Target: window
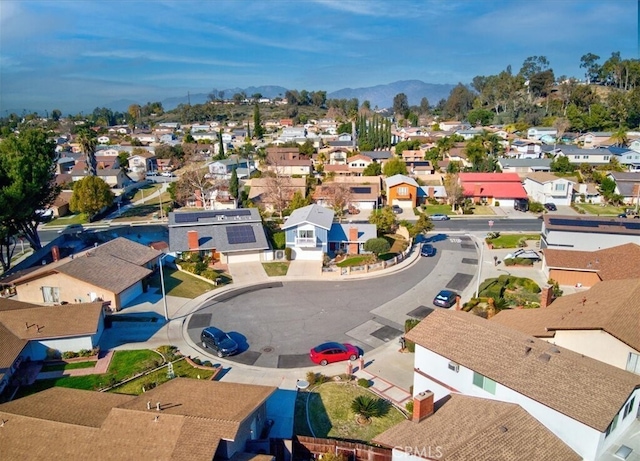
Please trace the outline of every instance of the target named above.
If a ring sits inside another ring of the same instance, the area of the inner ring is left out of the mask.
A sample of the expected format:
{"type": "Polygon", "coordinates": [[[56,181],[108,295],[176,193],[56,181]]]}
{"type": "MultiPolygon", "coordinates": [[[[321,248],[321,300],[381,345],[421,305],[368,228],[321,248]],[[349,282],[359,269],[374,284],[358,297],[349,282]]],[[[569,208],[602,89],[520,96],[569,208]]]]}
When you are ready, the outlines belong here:
{"type": "Polygon", "coordinates": [[[604,156],[603,159],[604,161],[608,161],[610,158],[610,156],[604,156]]]}
{"type": "Polygon", "coordinates": [[[626,370],[631,372],[633,373],[640,374],[640,355],[633,353],[629,353],[629,355],[627,363],[626,370]]]}
{"type": "Polygon", "coordinates": [[[554,190],[557,191],[564,191],[565,189],[566,184],[562,183],[556,183],[554,186],[554,190]]]}
{"type": "Polygon", "coordinates": [[[578,159],[581,157],[578,155],[574,155],[574,159],[578,159]]]}
{"type": "Polygon", "coordinates": [[[312,239],[314,238],[313,231],[314,230],[298,230],[298,238],[305,238],[312,239]]]}
{"type": "Polygon", "coordinates": [[[42,287],[41,288],[44,302],[51,303],[55,303],[59,302],[59,288],[57,287],[50,287],[44,286],[42,287]]]}
{"type": "Polygon", "coordinates": [[[582,158],[584,159],[588,159],[589,157],[589,155],[583,155],[582,158]]]}
{"type": "Polygon", "coordinates": [[[627,417],[631,412],[633,409],[635,401],[635,397],[631,399],[631,401],[626,404],[624,408],[623,415],[623,419],[627,417]]]}
{"type": "Polygon", "coordinates": [[[605,432],[605,438],[609,436],[611,432],[613,432],[615,429],[617,425],[618,419],[619,414],[616,414],[616,415],[611,423],[610,423],[605,432]]]}
{"type": "Polygon", "coordinates": [[[496,391],[496,382],[478,373],[474,372],[473,377],[473,384],[494,395],[496,391]]]}
{"type": "Polygon", "coordinates": [[[408,187],[404,186],[400,187],[397,188],[398,192],[397,192],[399,196],[407,196],[408,194],[408,187]]]}

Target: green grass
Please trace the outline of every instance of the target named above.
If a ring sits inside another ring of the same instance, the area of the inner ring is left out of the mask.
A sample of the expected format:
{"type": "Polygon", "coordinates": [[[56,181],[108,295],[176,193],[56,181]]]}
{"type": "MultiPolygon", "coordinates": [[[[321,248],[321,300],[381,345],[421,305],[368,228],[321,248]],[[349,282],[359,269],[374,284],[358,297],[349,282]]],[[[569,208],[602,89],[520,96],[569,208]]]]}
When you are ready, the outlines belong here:
{"type": "Polygon", "coordinates": [[[149,196],[159,190],[162,186],[162,184],[149,184],[137,190],[133,197],[131,198],[131,202],[135,202],[143,199],[149,196]]]}
{"type": "Polygon", "coordinates": [[[616,216],[619,214],[624,212],[626,208],[625,206],[612,206],[610,205],[602,206],[598,204],[593,204],[583,203],[581,204],[576,204],[576,207],[583,210],[587,213],[593,215],[607,215],[616,216]]]}
{"type": "Polygon", "coordinates": [[[518,248],[518,243],[521,239],[530,240],[540,240],[540,234],[501,234],[498,238],[489,240],[487,238],[487,243],[493,244],[493,249],[512,248],[518,248]]]}
{"type": "MultiPolygon", "coordinates": [[[[147,389],[154,387],[168,381],[167,368],[166,366],[161,369],[142,377],[135,379],[115,388],[110,390],[110,392],[135,395],[141,395],[143,386],[147,389]]],[[[184,360],[179,360],[173,364],[175,377],[185,377],[195,379],[209,379],[214,373],[216,369],[207,370],[199,369],[192,367],[189,363],[184,360]]]]}
{"type": "Polygon", "coordinates": [[[88,216],[82,212],[78,214],[74,214],[58,218],[55,218],[49,222],[44,225],[45,227],[66,226],[74,224],[85,224],[89,222],[88,216]]]}
{"type": "Polygon", "coordinates": [[[130,351],[115,351],[107,373],[72,377],[63,377],[36,381],[33,385],[26,387],[21,387],[18,393],[18,397],[22,397],[28,395],[53,387],[63,387],[88,390],[98,390],[102,388],[116,383],[143,371],[154,368],[162,362],[162,358],[155,352],[150,350],[134,350],[130,351]]]}
{"type": "Polygon", "coordinates": [[[382,261],[387,261],[392,259],[397,256],[398,256],[398,253],[390,252],[387,253],[379,254],[378,259],[382,261]]]}
{"type": "Polygon", "coordinates": [[[434,205],[428,204],[425,211],[428,215],[439,214],[443,214],[447,215],[452,214],[451,206],[446,204],[438,204],[434,205]]]}
{"type": "MultiPolygon", "coordinates": [[[[167,295],[186,298],[193,299],[216,288],[214,285],[193,276],[188,273],[165,267],[164,272],[165,291],[167,295]]],[[[149,285],[156,288],[160,288],[160,276],[157,272],[149,281],[149,285]]]]}
{"type": "Polygon", "coordinates": [[[289,266],[289,262],[271,262],[269,263],[262,263],[263,268],[269,277],[278,276],[284,276],[287,274],[289,266]]]}
{"type": "Polygon", "coordinates": [[[149,220],[154,219],[154,213],[158,213],[159,217],[160,207],[158,204],[145,204],[141,205],[137,205],[122,212],[120,216],[112,221],[124,220],[129,221],[145,221],[149,220]]]}
{"type": "Polygon", "coordinates": [[[84,362],[58,363],[52,364],[46,364],[42,367],[41,372],[57,371],[61,371],[77,369],[91,368],[95,367],[96,361],[86,361],[84,362]]]}
{"type": "Polygon", "coordinates": [[[495,211],[494,211],[493,207],[489,206],[478,205],[474,205],[473,208],[473,214],[476,215],[495,215],[495,211]]]}
{"type": "Polygon", "coordinates": [[[408,241],[401,236],[396,234],[389,234],[382,236],[387,240],[391,246],[388,253],[400,253],[404,251],[408,246],[408,241]]]}
{"type": "Polygon", "coordinates": [[[355,397],[362,395],[376,396],[364,388],[351,384],[328,383],[320,386],[309,392],[299,392],[297,396],[294,417],[294,433],[308,436],[312,435],[306,422],[307,418],[306,403],[309,395],[309,418],[315,437],[326,438],[338,438],[368,442],[382,432],[404,420],[404,415],[394,407],[390,407],[387,413],[380,417],[373,417],[369,425],[360,425],[355,421],[356,416],[351,409],[351,403],[355,397]]]}
{"type": "Polygon", "coordinates": [[[339,268],[340,267],[361,266],[371,262],[372,258],[372,255],[353,255],[355,256],[350,256],[346,259],[336,264],[339,268]]]}

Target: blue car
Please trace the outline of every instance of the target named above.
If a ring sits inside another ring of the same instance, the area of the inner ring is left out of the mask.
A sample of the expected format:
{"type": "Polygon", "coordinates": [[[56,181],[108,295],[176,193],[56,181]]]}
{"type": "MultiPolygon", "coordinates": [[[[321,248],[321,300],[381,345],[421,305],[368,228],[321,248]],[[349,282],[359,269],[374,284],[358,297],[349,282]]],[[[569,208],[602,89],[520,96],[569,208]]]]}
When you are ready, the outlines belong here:
{"type": "Polygon", "coordinates": [[[212,326],[211,326],[204,329],[201,334],[201,340],[203,348],[212,350],[219,357],[224,357],[235,354],[238,350],[238,344],[226,333],[212,326]]]}
{"type": "Polygon", "coordinates": [[[426,257],[430,257],[435,256],[436,252],[436,249],[431,244],[427,243],[423,243],[421,246],[420,255],[426,257]]]}

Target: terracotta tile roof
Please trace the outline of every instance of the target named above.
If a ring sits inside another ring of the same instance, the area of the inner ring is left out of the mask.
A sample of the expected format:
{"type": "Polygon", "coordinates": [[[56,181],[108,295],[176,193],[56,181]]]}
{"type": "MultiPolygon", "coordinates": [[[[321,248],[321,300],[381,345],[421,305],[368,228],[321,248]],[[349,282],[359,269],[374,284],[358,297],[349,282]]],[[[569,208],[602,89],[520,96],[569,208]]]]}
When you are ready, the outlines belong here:
{"type": "Polygon", "coordinates": [[[492,321],[537,337],[553,337],[556,330],[603,330],[637,351],[640,351],[640,279],[628,279],[600,282],[587,291],[557,298],[549,307],[538,309],[518,309],[501,311],[492,321]]]}
{"type": "Polygon", "coordinates": [[[450,360],[479,373],[525,396],[602,432],[606,429],[634,389],[640,386],[640,377],[620,369],[535,338],[494,321],[489,321],[466,312],[437,310],[431,313],[417,326],[407,334],[407,339],[450,360]]]}
{"type": "Polygon", "coordinates": [[[614,280],[632,278],[640,278],[640,245],[630,243],[595,251],[579,251],[552,249],[544,249],[545,265],[551,269],[564,269],[582,271],[596,272],[601,280],[614,280]]]}
{"type": "Polygon", "coordinates": [[[7,300],[0,298],[0,324],[4,325],[12,334],[21,339],[27,340],[36,339],[91,335],[96,333],[103,308],[101,302],[78,304],[71,304],[56,306],[41,306],[26,304],[31,308],[6,310],[1,307],[7,300]]]}
{"type": "Polygon", "coordinates": [[[99,246],[91,251],[95,256],[112,256],[139,266],[145,265],[150,262],[158,258],[162,253],[147,246],[138,243],[123,237],[119,237],[99,246]]]}
{"type": "Polygon", "coordinates": [[[459,173],[459,179],[461,183],[469,182],[473,183],[476,182],[480,182],[484,183],[489,182],[501,182],[499,183],[510,182],[521,183],[521,179],[517,173],[459,173]]]}
{"type": "Polygon", "coordinates": [[[583,459],[555,435],[517,404],[508,403],[487,399],[453,394],[436,403],[436,412],[421,422],[405,421],[375,437],[372,441],[390,447],[431,447],[431,459],[438,459],[444,461],[492,461],[499,460],[522,461],[555,461],[561,459],[567,461],[583,459]],[[440,447],[441,457],[435,450],[440,447]]]}

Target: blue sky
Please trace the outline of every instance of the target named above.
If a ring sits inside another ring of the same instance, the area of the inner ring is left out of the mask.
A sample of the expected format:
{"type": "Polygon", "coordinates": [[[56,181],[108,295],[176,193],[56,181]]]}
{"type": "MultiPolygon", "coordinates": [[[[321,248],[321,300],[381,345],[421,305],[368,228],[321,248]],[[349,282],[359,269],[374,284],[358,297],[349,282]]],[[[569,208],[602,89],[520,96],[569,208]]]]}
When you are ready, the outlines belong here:
{"type": "Polygon", "coordinates": [[[123,99],[144,103],[172,97],[237,87],[276,85],[291,89],[333,91],[347,87],[356,88],[414,79],[430,83],[469,83],[475,75],[495,75],[510,65],[516,74],[528,56],[547,56],[556,75],[583,77],[579,58],[588,52],[601,56],[601,64],[616,50],[625,58],[638,58],[637,0],[353,0],[211,0],[207,1],[63,0],[0,0],[0,116],[9,111],[61,109],[65,115],[123,99]]]}

